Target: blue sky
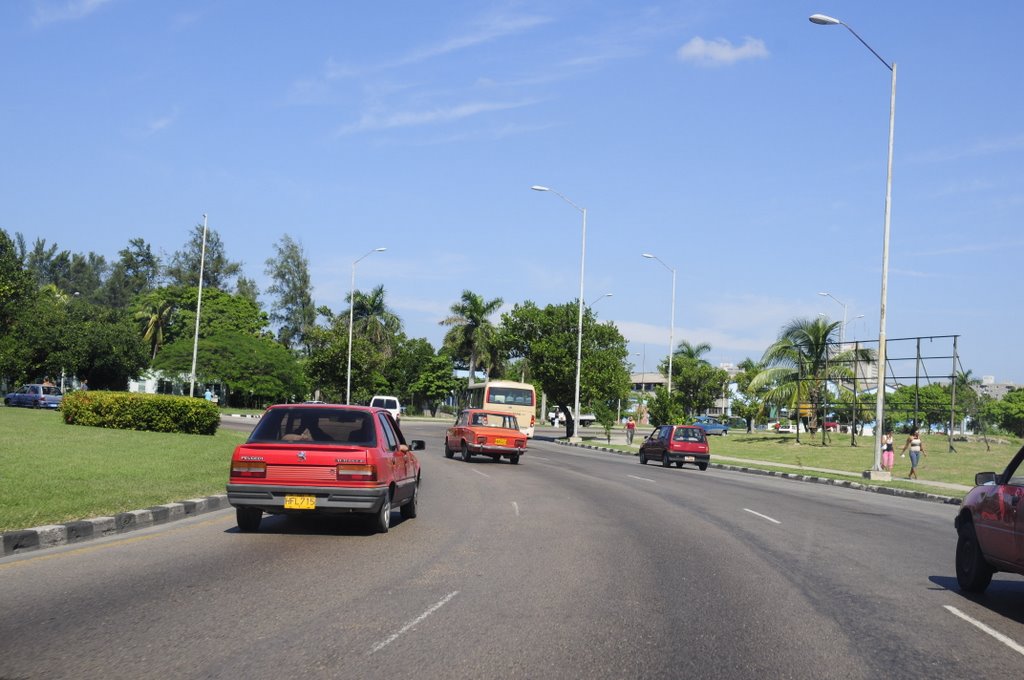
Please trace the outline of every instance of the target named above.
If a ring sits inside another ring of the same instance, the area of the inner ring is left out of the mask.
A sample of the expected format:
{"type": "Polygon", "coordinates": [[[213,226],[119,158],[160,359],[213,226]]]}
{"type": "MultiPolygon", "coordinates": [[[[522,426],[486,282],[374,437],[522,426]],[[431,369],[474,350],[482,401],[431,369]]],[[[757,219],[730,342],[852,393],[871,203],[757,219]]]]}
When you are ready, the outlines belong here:
{"type": "MultiPolygon", "coordinates": [[[[889,338],[958,334],[963,368],[1024,384],[1023,321],[1015,308],[1024,243],[1024,95],[1019,29],[1024,22],[1024,3],[997,0],[985,6],[949,1],[884,3],[723,0],[642,4],[625,0],[549,2],[316,2],[84,0],[11,1],[0,4],[0,87],[0,228],[113,260],[130,238],[141,237],[165,255],[180,249],[204,213],[249,276],[266,289],[264,263],[285,232],[301,242],[309,258],[316,302],[341,310],[350,286],[351,262],[379,245],[388,249],[359,262],[357,287],[384,286],[409,335],[439,344],[445,329],[437,324],[465,288],[506,302],[561,303],[578,298],[582,215],[554,194],[529,191],[537,183],[555,189],[588,212],[585,296],[601,319],[614,321],[628,340],[636,369],[651,370],[668,351],[671,274],[643,252],[653,252],[678,273],[674,339],[710,343],[713,364],[758,357],[789,319],[823,313],[840,321],[844,308],[818,292],[829,292],[848,307],[847,339],[877,339],[890,74],[843,26],[816,26],[806,18],[817,11],[841,18],[898,70],[888,318],[889,338]]],[[[924,354],[949,355],[949,341],[924,341],[924,354]]],[[[945,359],[926,371],[948,373],[945,359]]]]}

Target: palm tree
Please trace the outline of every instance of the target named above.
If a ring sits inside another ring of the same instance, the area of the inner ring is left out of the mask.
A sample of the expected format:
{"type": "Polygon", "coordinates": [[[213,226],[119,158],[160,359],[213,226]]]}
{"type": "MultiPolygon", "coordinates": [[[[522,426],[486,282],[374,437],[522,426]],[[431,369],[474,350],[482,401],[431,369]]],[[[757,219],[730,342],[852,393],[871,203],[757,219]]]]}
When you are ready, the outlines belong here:
{"type": "Polygon", "coordinates": [[[469,384],[474,384],[474,374],[478,359],[488,355],[494,344],[496,329],[488,317],[494,314],[504,302],[500,297],[486,302],[483,297],[468,290],[464,290],[459,302],[453,304],[450,308],[452,315],[440,321],[441,325],[452,327],[445,336],[444,344],[453,348],[459,358],[468,357],[469,384]]]}
{"type": "Polygon", "coordinates": [[[141,323],[144,340],[149,343],[152,349],[151,360],[155,359],[156,355],[164,340],[164,334],[174,311],[174,303],[168,299],[149,296],[143,309],[136,312],[135,317],[141,323]]]}
{"type": "MultiPolygon", "coordinates": [[[[841,322],[830,322],[820,317],[816,319],[795,319],[781,329],[779,337],[763,354],[762,363],[767,367],[752,379],[748,388],[755,390],[769,386],[764,398],[765,402],[787,407],[792,411],[810,403],[819,406],[810,414],[810,428],[816,428],[821,407],[829,400],[828,381],[837,382],[853,378],[852,360],[854,351],[841,351],[838,341],[838,332],[841,322]]],[[[861,349],[857,361],[872,361],[874,351],[861,349]]]]}
{"type": "Polygon", "coordinates": [[[708,362],[701,357],[711,350],[711,346],[708,342],[703,342],[696,344],[692,344],[686,340],[682,340],[678,345],[675,351],[675,356],[692,359],[706,363],[708,362]]]}
{"type": "MultiPolygon", "coordinates": [[[[402,332],[402,323],[400,319],[385,303],[386,293],[383,285],[379,285],[366,294],[355,290],[354,301],[350,300],[352,310],[353,330],[383,349],[385,357],[390,357],[394,348],[394,338],[402,332]]],[[[347,311],[338,318],[349,316],[347,311]]]]}

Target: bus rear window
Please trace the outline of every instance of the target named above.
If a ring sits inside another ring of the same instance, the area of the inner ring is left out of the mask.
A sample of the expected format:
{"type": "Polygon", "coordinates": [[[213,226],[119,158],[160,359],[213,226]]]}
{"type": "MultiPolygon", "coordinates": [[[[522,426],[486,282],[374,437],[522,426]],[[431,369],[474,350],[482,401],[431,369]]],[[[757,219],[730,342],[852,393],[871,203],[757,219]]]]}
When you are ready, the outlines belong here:
{"type": "Polygon", "coordinates": [[[496,387],[491,387],[488,394],[488,403],[495,404],[501,404],[523,406],[533,406],[533,391],[518,388],[496,387]]]}

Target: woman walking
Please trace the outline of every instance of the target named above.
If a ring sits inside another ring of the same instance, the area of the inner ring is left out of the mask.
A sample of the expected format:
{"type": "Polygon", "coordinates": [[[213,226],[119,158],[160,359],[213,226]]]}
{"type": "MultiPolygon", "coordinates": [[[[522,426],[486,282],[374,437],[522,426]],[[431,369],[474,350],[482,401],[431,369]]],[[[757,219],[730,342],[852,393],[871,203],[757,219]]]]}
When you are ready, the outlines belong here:
{"type": "Polygon", "coordinates": [[[909,450],[911,464],[911,468],[908,479],[918,479],[917,470],[921,455],[927,456],[923,444],[919,430],[915,430],[908,438],[901,452],[909,450]]]}
{"type": "Polygon", "coordinates": [[[882,469],[892,473],[894,465],[894,439],[892,431],[890,429],[883,437],[882,442],[883,446],[882,455],[882,469]]]}

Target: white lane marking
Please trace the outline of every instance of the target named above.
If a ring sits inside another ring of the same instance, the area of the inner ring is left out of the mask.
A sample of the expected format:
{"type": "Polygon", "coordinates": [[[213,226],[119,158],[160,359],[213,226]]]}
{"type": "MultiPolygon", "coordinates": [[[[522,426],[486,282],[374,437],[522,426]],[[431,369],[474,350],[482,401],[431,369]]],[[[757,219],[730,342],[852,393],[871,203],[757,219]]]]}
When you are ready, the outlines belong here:
{"type": "Polygon", "coordinates": [[[370,653],[371,654],[375,653],[388,645],[439,609],[459,593],[454,590],[417,617],[406,624],[399,630],[384,640],[375,644],[370,653]]]}
{"type": "Polygon", "coordinates": [[[641,477],[630,474],[629,473],[628,477],[639,480],[644,481],[655,483],[656,483],[656,480],[641,477]]]}
{"type": "Polygon", "coordinates": [[[744,512],[745,511],[759,517],[774,523],[777,524],[781,524],[781,522],[777,520],[765,515],[746,508],[744,508],[744,512]]]}
{"type": "Polygon", "coordinates": [[[487,477],[489,478],[490,476],[486,474],[475,469],[471,468],[472,471],[482,476],[487,477]]]}
{"type": "Polygon", "coordinates": [[[534,455],[531,456],[531,460],[536,460],[546,462],[550,462],[550,459],[544,457],[538,456],[534,454],[534,455]]]}
{"type": "Polygon", "coordinates": [[[953,614],[973,625],[996,639],[1020,654],[1024,655],[1024,647],[1014,641],[1005,635],[995,630],[983,623],[969,616],[952,606],[944,604],[944,608],[953,614]]]}
{"type": "Polygon", "coordinates": [[[519,507],[517,503],[518,502],[512,501],[512,505],[514,509],[515,513],[515,514],[518,518],[520,515],[519,507]]]}

